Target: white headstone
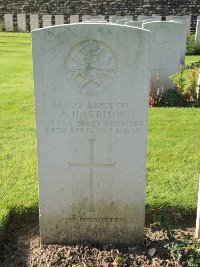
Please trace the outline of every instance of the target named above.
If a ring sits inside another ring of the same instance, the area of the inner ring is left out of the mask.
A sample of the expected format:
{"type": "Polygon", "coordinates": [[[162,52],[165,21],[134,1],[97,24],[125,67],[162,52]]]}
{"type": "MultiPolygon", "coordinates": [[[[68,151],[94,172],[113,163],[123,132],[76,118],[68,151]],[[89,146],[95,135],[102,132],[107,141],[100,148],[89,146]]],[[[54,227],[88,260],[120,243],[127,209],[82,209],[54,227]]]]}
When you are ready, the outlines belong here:
{"type": "Polygon", "coordinates": [[[83,15],[82,18],[82,22],[93,20],[105,20],[105,16],[103,15],[98,15],[94,16],[88,15],[83,15]]]}
{"type": "Polygon", "coordinates": [[[145,188],[147,125],[150,46],[151,32],[140,29],[113,24],[89,23],[91,24],[78,23],[59,26],[33,31],[32,38],[37,135],[40,209],[40,229],[42,243],[55,243],[85,241],[100,243],[134,244],[142,242],[143,238],[145,207],[145,188]]]}
{"type": "Polygon", "coordinates": [[[43,27],[47,27],[52,26],[52,15],[45,15],[41,16],[43,17],[43,27]]]}
{"type": "Polygon", "coordinates": [[[197,210],[196,225],[196,232],[195,234],[197,238],[200,237],[200,179],[199,181],[198,196],[197,210]]]}
{"type": "Polygon", "coordinates": [[[197,48],[200,48],[200,20],[198,20],[197,23],[196,27],[195,42],[197,48]]]}
{"type": "Polygon", "coordinates": [[[32,31],[36,29],[39,29],[39,18],[37,14],[30,14],[30,30],[32,31]]]}
{"type": "Polygon", "coordinates": [[[114,23],[116,23],[117,20],[122,19],[129,19],[131,22],[133,20],[133,16],[124,16],[112,15],[114,16],[109,16],[109,22],[114,23]]]}
{"type": "Polygon", "coordinates": [[[170,75],[174,74],[178,71],[180,66],[181,50],[181,44],[183,28],[183,24],[179,23],[171,22],[166,22],[151,22],[143,23],[143,28],[146,29],[151,30],[152,34],[152,47],[151,52],[152,50],[151,61],[151,94],[157,93],[158,88],[160,88],[160,92],[169,89],[173,89],[175,86],[169,78],[170,75]]]}
{"type": "Polygon", "coordinates": [[[121,20],[117,20],[116,23],[122,25],[126,25],[126,22],[132,21],[129,19],[119,19],[121,20]]]}
{"type": "Polygon", "coordinates": [[[5,29],[5,31],[12,32],[13,30],[13,14],[4,14],[5,29]]]}
{"type": "Polygon", "coordinates": [[[152,14],[152,17],[159,19],[157,20],[162,20],[162,16],[156,14],[152,14]]]}
{"type": "Polygon", "coordinates": [[[17,14],[17,27],[19,32],[26,32],[26,14],[17,14]]]}
{"type": "Polygon", "coordinates": [[[186,20],[187,22],[187,33],[190,34],[190,30],[191,20],[191,16],[190,15],[187,15],[183,16],[166,16],[166,21],[175,20],[186,20]]]}
{"type": "Polygon", "coordinates": [[[109,23],[105,20],[97,20],[93,19],[95,20],[91,20],[83,22],[81,23],[90,23],[88,24],[95,23],[102,23],[100,24],[109,23]]]}
{"type": "Polygon", "coordinates": [[[137,18],[138,21],[149,20],[151,19],[161,21],[162,16],[161,18],[161,16],[156,16],[158,15],[154,16],[141,15],[140,14],[137,18]]]}
{"type": "Polygon", "coordinates": [[[142,26],[143,22],[141,21],[128,21],[130,22],[126,22],[126,26],[131,26],[135,27],[142,28],[142,26]]]}
{"type": "Polygon", "coordinates": [[[60,25],[64,24],[64,15],[55,15],[55,25],[60,25]]]}
{"type": "Polygon", "coordinates": [[[79,15],[70,15],[70,24],[75,23],[79,23],[79,15]]]}
{"type": "Polygon", "coordinates": [[[159,20],[153,19],[147,19],[142,21],[143,23],[148,22],[157,21],[159,20]]]}
{"type": "Polygon", "coordinates": [[[181,44],[181,57],[180,62],[181,64],[185,64],[186,47],[187,41],[187,30],[188,24],[186,20],[172,20],[172,22],[180,23],[184,24],[182,35],[181,44]]]}

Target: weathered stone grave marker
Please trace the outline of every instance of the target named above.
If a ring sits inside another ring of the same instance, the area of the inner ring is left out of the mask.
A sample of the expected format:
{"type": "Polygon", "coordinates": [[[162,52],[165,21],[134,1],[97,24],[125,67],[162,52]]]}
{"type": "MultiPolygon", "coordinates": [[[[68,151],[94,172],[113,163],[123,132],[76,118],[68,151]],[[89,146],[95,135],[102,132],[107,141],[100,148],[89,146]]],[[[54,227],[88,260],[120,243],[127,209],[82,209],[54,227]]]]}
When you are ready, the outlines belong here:
{"type": "Polygon", "coordinates": [[[52,15],[44,15],[42,16],[43,20],[43,27],[48,27],[52,25],[52,15]]]}
{"type": "Polygon", "coordinates": [[[26,32],[27,28],[26,27],[26,14],[22,13],[23,14],[17,14],[17,27],[19,32],[26,32]]]}
{"type": "Polygon", "coordinates": [[[181,23],[185,26],[182,29],[181,47],[181,57],[180,62],[181,64],[185,64],[186,47],[187,39],[187,32],[188,24],[187,20],[180,20],[176,19],[178,20],[172,20],[172,22],[181,23]]]}
{"type": "Polygon", "coordinates": [[[141,15],[140,14],[137,18],[138,21],[150,20],[154,20],[161,21],[161,19],[162,17],[157,15],[153,16],[141,15]]]}
{"type": "Polygon", "coordinates": [[[30,14],[30,30],[32,31],[36,29],[39,29],[39,18],[37,14],[30,14]]]}
{"type": "Polygon", "coordinates": [[[190,34],[191,18],[191,17],[190,15],[187,15],[183,16],[166,16],[166,21],[177,20],[179,20],[186,21],[187,25],[187,34],[190,34]]]}
{"type": "Polygon", "coordinates": [[[116,24],[125,25],[126,25],[126,22],[132,21],[129,19],[120,19],[116,21],[116,24]]]}
{"type": "Polygon", "coordinates": [[[64,15],[55,15],[55,25],[60,25],[64,24],[64,15]]]}
{"type": "Polygon", "coordinates": [[[40,229],[42,243],[55,243],[87,241],[101,243],[135,244],[142,242],[143,238],[145,207],[145,186],[148,92],[149,66],[151,33],[145,30],[106,23],[80,23],[52,27],[38,30],[32,32],[32,39],[36,112],[40,211],[40,229]]]}
{"type": "Polygon", "coordinates": [[[70,15],[70,23],[79,23],[79,15],[70,15]]]}
{"type": "Polygon", "coordinates": [[[143,23],[143,28],[146,29],[151,30],[152,34],[152,38],[151,61],[151,94],[157,94],[158,88],[160,88],[160,94],[163,88],[163,92],[168,89],[173,89],[174,85],[169,78],[170,75],[174,74],[178,71],[180,66],[181,50],[181,41],[184,25],[180,23],[171,22],[167,22],[161,21],[163,22],[151,22],[143,23]]]}
{"type": "Polygon", "coordinates": [[[142,28],[142,26],[143,22],[141,21],[129,21],[128,23],[127,21],[125,25],[127,26],[131,26],[135,27],[142,28]]]}
{"type": "Polygon", "coordinates": [[[82,22],[93,20],[105,20],[105,16],[103,15],[93,15],[95,16],[89,15],[83,15],[82,18],[82,22]]]}
{"type": "Polygon", "coordinates": [[[13,30],[13,14],[4,14],[5,29],[5,31],[10,32],[14,31],[13,30]]]}
{"type": "Polygon", "coordinates": [[[197,20],[196,28],[195,39],[195,44],[198,49],[200,48],[200,20],[197,20]]]}
{"type": "Polygon", "coordinates": [[[126,16],[112,15],[110,16],[109,17],[109,22],[114,23],[116,23],[116,21],[122,19],[126,19],[133,20],[133,16],[129,16],[129,15],[126,16]]]}

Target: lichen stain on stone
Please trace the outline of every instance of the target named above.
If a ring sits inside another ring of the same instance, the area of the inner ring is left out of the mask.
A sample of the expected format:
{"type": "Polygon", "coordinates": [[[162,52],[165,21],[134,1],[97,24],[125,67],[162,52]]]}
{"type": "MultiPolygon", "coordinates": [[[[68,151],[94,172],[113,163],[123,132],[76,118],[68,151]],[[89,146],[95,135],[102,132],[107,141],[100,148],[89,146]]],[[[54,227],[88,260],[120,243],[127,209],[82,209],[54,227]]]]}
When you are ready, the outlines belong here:
{"type": "Polygon", "coordinates": [[[86,199],[83,200],[73,205],[70,210],[67,210],[55,218],[49,218],[45,221],[41,220],[41,233],[42,231],[41,239],[42,243],[54,243],[52,244],[61,243],[67,243],[71,244],[83,242],[86,242],[102,244],[108,243],[128,245],[141,243],[143,239],[143,218],[138,218],[138,209],[130,205],[123,205],[119,203],[103,201],[95,202],[95,211],[89,211],[89,201],[86,199]],[[45,225],[45,229],[42,229],[42,225],[45,225]]]}

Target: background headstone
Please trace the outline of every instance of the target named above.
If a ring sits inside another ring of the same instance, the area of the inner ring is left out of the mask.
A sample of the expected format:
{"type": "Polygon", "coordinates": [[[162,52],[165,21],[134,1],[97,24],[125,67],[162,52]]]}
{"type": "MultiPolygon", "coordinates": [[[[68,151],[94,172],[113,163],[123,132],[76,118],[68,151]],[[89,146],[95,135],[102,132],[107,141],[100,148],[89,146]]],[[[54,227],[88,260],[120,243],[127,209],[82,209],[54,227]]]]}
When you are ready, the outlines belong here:
{"type": "Polygon", "coordinates": [[[13,30],[13,14],[4,14],[5,29],[5,31],[12,32],[13,30]]]}
{"type": "Polygon", "coordinates": [[[186,20],[173,20],[170,22],[182,23],[184,25],[182,33],[181,46],[181,55],[180,64],[185,64],[186,47],[187,41],[187,36],[188,24],[186,20]]]}
{"type": "Polygon", "coordinates": [[[114,23],[116,23],[117,20],[124,19],[128,19],[133,20],[133,16],[125,16],[111,15],[113,16],[109,16],[109,22],[114,23]]]}
{"type": "Polygon", "coordinates": [[[122,27],[116,24],[80,23],[81,24],[65,25],[38,30],[32,32],[32,41],[37,133],[40,211],[40,229],[42,243],[55,243],[85,241],[100,243],[134,244],[142,242],[143,238],[145,207],[146,145],[147,137],[147,123],[150,49],[151,32],[131,27],[122,27]]]}
{"type": "Polygon", "coordinates": [[[175,20],[186,20],[187,22],[187,34],[190,34],[191,18],[191,17],[190,15],[186,15],[184,16],[166,16],[166,21],[175,20]]]}
{"type": "Polygon", "coordinates": [[[26,14],[17,14],[17,27],[19,32],[26,32],[26,14]]]}
{"type": "Polygon", "coordinates": [[[198,20],[197,23],[196,27],[195,42],[197,48],[200,48],[200,20],[198,20]]]}
{"type": "Polygon", "coordinates": [[[142,28],[142,26],[143,22],[141,21],[128,21],[130,22],[126,22],[126,26],[131,26],[135,27],[142,28]]]}
{"type": "Polygon", "coordinates": [[[52,15],[44,15],[42,16],[43,20],[43,27],[47,27],[52,26],[52,15]]]}
{"type": "Polygon", "coordinates": [[[37,14],[30,14],[30,29],[31,31],[37,29],[39,29],[39,18],[37,14]]]}
{"type": "Polygon", "coordinates": [[[139,15],[137,18],[138,21],[149,20],[151,19],[161,21],[161,18],[163,17],[159,16],[151,16],[143,15],[139,15]]]}
{"type": "Polygon", "coordinates": [[[148,22],[157,21],[159,20],[153,19],[147,19],[142,21],[143,23],[148,22]]]}
{"type": "Polygon", "coordinates": [[[163,22],[151,22],[143,23],[143,28],[151,31],[152,33],[151,66],[151,79],[150,94],[157,94],[159,87],[159,95],[164,90],[176,88],[172,82],[169,78],[170,75],[174,74],[178,71],[180,67],[181,49],[181,41],[184,25],[180,23],[171,22],[167,22],[161,21],[163,22]]]}
{"type": "Polygon", "coordinates": [[[103,15],[98,15],[94,16],[88,15],[83,15],[82,18],[82,22],[93,20],[105,20],[105,16],[103,15]]]}
{"type": "Polygon", "coordinates": [[[60,25],[64,24],[64,15],[55,15],[55,25],[60,25]]]}
{"type": "Polygon", "coordinates": [[[117,20],[116,23],[122,25],[126,25],[126,22],[132,21],[129,19],[119,19],[121,20],[117,20]]]}
{"type": "Polygon", "coordinates": [[[73,23],[79,23],[79,15],[70,15],[70,24],[73,23]]]}

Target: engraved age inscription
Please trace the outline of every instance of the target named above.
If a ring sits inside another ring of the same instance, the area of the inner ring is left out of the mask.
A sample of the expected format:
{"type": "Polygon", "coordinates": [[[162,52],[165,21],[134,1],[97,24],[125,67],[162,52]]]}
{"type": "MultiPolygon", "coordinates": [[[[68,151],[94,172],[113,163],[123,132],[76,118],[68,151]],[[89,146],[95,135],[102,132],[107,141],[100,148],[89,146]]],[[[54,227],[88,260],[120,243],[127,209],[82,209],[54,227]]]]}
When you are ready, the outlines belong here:
{"type": "Polygon", "coordinates": [[[67,78],[73,88],[77,91],[82,94],[91,96],[102,93],[112,85],[117,78],[118,74],[118,65],[117,58],[113,51],[105,43],[98,41],[92,40],[88,40],[80,43],[75,46],[70,52],[67,57],[65,61],[65,69],[67,76],[67,78]]]}

